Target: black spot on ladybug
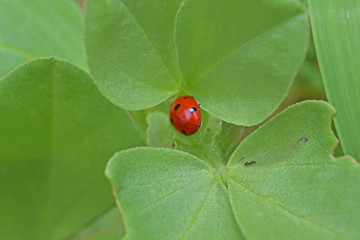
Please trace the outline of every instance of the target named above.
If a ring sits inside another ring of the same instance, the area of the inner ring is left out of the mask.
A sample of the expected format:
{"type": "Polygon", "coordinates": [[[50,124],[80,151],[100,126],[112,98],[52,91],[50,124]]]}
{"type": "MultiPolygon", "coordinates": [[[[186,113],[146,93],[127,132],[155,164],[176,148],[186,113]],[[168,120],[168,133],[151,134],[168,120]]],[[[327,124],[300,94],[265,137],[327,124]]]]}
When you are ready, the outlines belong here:
{"type": "Polygon", "coordinates": [[[176,111],[180,106],[180,104],[177,104],[174,109],[176,111]]]}
{"type": "Polygon", "coordinates": [[[198,110],[194,107],[190,108],[189,111],[191,113],[193,113],[198,110]]]}
{"type": "Polygon", "coordinates": [[[189,97],[185,97],[182,99],[187,99],[189,97]]]}
{"type": "Polygon", "coordinates": [[[173,119],[171,117],[170,119],[172,126],[174,123],[173,124],[173,119]]]}
{"type": "Polygon", "coordinates": [[[182,133],[187,136],[188,135],[185,130],[181,130],[182,133]]]}

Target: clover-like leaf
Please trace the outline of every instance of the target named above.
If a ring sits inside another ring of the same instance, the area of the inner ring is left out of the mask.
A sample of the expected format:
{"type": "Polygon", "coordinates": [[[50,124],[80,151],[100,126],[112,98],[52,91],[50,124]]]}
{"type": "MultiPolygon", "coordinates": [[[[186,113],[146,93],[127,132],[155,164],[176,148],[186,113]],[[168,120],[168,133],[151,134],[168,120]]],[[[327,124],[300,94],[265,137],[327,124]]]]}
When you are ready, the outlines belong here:
{"type": "Polygon", "coordinates": [[[16,0],[0,0],[0,77],[18,65],[38,57],[45,57],[55,55],[59,58],[67,60],[75,64],[84,69],[87,69],[85,54],[85,49],[82,36],[83,32],[83,24],[81,11],[74,0],[34,0],[30,1],[16,0]]]}
{"type": "Polygon", "coordinates": [[[108,183],[103,173],[107,159],[118,150],[136,146],[142,143],[137,134],[127,113],[114,105],[101,95],[88,74],[68,63],[53,59],[41,59],[22,66],[0,80],[0,222],[0,239],[62,239],[73,234],[84,225],[107,210],[114,203],[108,183]]]}
{"type": "Polygon", "coordinates": [[[119,204],[124,212],[124,219],[128,230],[126,239],[243,239],[242,234],[231,211],[227,191],[222,182],[220,175],[212,167],[196,157],[187,153],[169,149],[141,148],[136,148],[117,153],[109,163],[106,172],[107,176],[112,180],[114,192],[118,198],[119,204]]]}
{"type": "Polygon", "coordinates": [[[148,108],[158,104],[176,93],[185,93],[194,95],[200,102],[204,109],[223,120],[240,125],[253,125],[262,121],[274,111],[285,96],[305,54],[308,40],[308,24],[307,15],[298,1],[279,0],[273,1],[256,0],[252,1],[238,0],[199,0],[195,1],[183,0],[168,1],[164,0],[147,1],[135,0],[88,1],[86,20],[86,32],[85,36],[89,67],[101,92],[114,103],[127,109],[136,110],[148,108]]]}
{"type": "Polygon", "coordinates": [[[277,239],[359,239],[360,235],[358,224],[360,220],[360,192],[358,188],[360,184],[360,165],[354,159],[347,157],[336,159],[330,155],[335,148],[336,141],[330,129],[330,118],[334,113],[334,109],[325,103],[305,102],[290,108],[260,128],[242,142],[229,160],[227,180],[230,197],[235,215],[242,226],[247,237],[251,239],[262,239],[265,231],[268,238],[277,239]],[[244,162],[251,162],[256,161],[254,165],[244,166],[244,162]]]}
{"type": "Polygon", "coordinates": [[[358,239],[360,235],[358,224],[360,220],[360,192],[358,188],[360,181],[360,164],[350,157],[334,158],[330,155],[334,148],[336,141],[330,129],[330,120],[335,110],[328,104],[323,102],[309,101],[294,105],[278,115],[258,129],[244,140],[233,153],[226,166],[220,165],[214,167],[209,159],[201,159],[187,153],[169,149],[153,148],[136,148],[119,152],[110,161],[106,169],[106,173],[110,180],[119,206],[124,213],[124,221],[127,227],[126,239],[263,239],[265,234],[268,239],[358,239]]]}

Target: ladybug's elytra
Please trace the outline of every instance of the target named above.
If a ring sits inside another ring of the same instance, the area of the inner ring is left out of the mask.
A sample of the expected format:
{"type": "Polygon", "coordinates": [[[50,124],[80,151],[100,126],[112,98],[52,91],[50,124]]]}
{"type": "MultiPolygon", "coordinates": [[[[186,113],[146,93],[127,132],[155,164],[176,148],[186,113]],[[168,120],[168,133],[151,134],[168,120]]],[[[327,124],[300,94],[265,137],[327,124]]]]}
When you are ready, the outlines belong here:
{"type": "Polygon", "coordinates": [[[187,136],[193,134],[197,132],[201,125],[201,120],[200,107],[192,96],[184,95],[186,96],[181,96],[176,99],[172,104],[170,108],[169,115],[170,121],[177,131],[187,136]]]}

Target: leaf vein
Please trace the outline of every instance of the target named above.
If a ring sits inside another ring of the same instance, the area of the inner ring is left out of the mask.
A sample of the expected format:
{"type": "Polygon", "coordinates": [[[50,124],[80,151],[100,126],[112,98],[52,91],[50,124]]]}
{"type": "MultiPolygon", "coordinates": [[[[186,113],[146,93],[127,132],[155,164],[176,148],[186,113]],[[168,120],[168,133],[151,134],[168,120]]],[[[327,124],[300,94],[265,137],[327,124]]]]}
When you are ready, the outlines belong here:
{"type": "Polygon", "coordinates": [[[236,47],[228,53],[221,57],[212,65],[200,74],[198,78],[192,82],[191,87],[201,80],[202,77],[216,67],[216,65],[217,65],[227,57],[229,56],[240,49],[250,44],[255,40],[269,33],[270,31],[278,28],[284,24],[291,21],[292,20],[301,15],[303,15],[303,13],[299,13],[291,17],[276,25],[271,27],[263,32],[262,32],[243,43],[239,46],[236,47]]]}
{"type": "Polygon", "coordinates": [[[152,45],[154,49],[161,59],[166,68],[168,72],[172,77],[175,81],[176,83],[176,79],[173,74],[171,70],[170,72],[169,66],[166,63],[164,59],[162,53],[161,55],[158,49],[153,41],[150,37],[148,33],[146,32],[144,27],[140,24],[140,22],[133,12],[131,11],[130,10],[126,4],[125,4],[123,0],[121,0],[121,1],[129,13],[131,14],[138,25],[143,31],[146,36],[152,45]]]}
{"type": "Polygon", "coordinates": [[[267,201],[269,204],[275,207],[279,208],[285,212],[289,215],[309,223],[318,227],[326,229],[327,231],[332,233],[336,235],[336,236],[340,238],[341,235],[348,235],[344,232],[340,233],[334,229],[327,227],[312,221],[310,219],[303,217],[305,216],[299,215],[297,214],[288,209],[284,206],[277,202],[273,199],[267,196],[265,196],[254,191],[239,182],[236,181],[232,178],[230,178],[231,181],[235,183],[242,188],[247,190],[254,195],[260,199],[263,200],[267,201]]]}
{"type": "Polygon", "coordinates": [[[195,213],[195,217],[193,218],[191,222],[185,230],[181,237],[180,236],[180,240],[183,240],[188,232],[189,232],[191,228],[195,223],[199,216],[202,210],[205,205],[206,201],[207,200],[209,195],[210,195],[211,191],[214,187],[216,182],[216,178],[215,177],[210,188],[209,189],[209,190],[202,202],[198,209],[197,209],[195,213]]]}
{"type": "Polygon", "coordinates": [[[164,195],[157,199],[153,202],[148,205],[138,209],[136,210],[139,211],[139,212],[149,208],[155,205],[164,200],[170,196],[184,188],[185,188],[192,185],[193,184],[199,181],[199,179],[202,179],[200,178],[205,176],[204,175],[200,175],[200,176],[194,179],[188,183],[185,184],[164,195]]]}

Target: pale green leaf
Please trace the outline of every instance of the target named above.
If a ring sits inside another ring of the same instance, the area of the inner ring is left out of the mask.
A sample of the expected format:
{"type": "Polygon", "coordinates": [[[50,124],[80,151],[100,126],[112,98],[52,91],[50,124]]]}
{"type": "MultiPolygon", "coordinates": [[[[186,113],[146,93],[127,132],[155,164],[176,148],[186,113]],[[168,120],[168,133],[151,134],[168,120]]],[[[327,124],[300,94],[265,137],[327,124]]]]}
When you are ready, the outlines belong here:
{"type": "Polygon", "coordinates": [[[89,75],[70,64],[52,58],[37,60],[21,67],[12,72],[0,81],[0,227],[0,239],[63,239],[79,230],[82,226],[101,214],[114,204],[109,185],[103,173],[107,159],[117,151],[142,144],[126,112],[112,104],[100,94],[89,75]]]}
{"type": "Polygon", "coordinates": [[[356,0],[331,0],[325,1],[309,0],[309,9],[315,44],[327,97],[330,103],[333,104],[337,111],[334,121],[341,143],[344,153],[349,154],[360,160],[360,149],[359,145],[360,141],[360,110],[359,106],[360,100],[360,54],[360,1],[356,0]]]}
{"type": "Polygon", "coordinates": [[[74,0],[33,0],[29,1],[19,0],[0,0],[0,77],[18,65],[28,61],[34,58],[54,55],[58,58],[66,59],[84,69],[87,69],[85,54],[85,49],[82,36],[83,32],[83,26],[82,15],[80,9],[76,4],[74,0]]]}
{"type": "Polygon", "coordinates": [[[336,143],[330,127],[330,118],[334,113],[334,109],[326,103],[308,101],[291,107],[263,126],[243,141],[229,160],[227,180],[232,207],[245,236],[250,239],[264,239],[264,232],[267,239],[359,239],[360,235],[358,224],[360,220],[360,192],[358,187],[360,183],[360,165],[348,156],[337,159],[331,156],[336,143]],[[245,162],[257,161],[254,165],[244,166],[245,162]]]}
{"type": "Polygon", "coordinates": [[[167,149],[145,148],[136,148],[130,150],[119,152],[109,162],[106,172],[112,183],[114,192],[124,213],[124,220],[127,226],[126,239],[226,239],[244,239],[231,211],[227,191],[218,173],[212,168],[201,160],[187,153],[167,149]]]}

